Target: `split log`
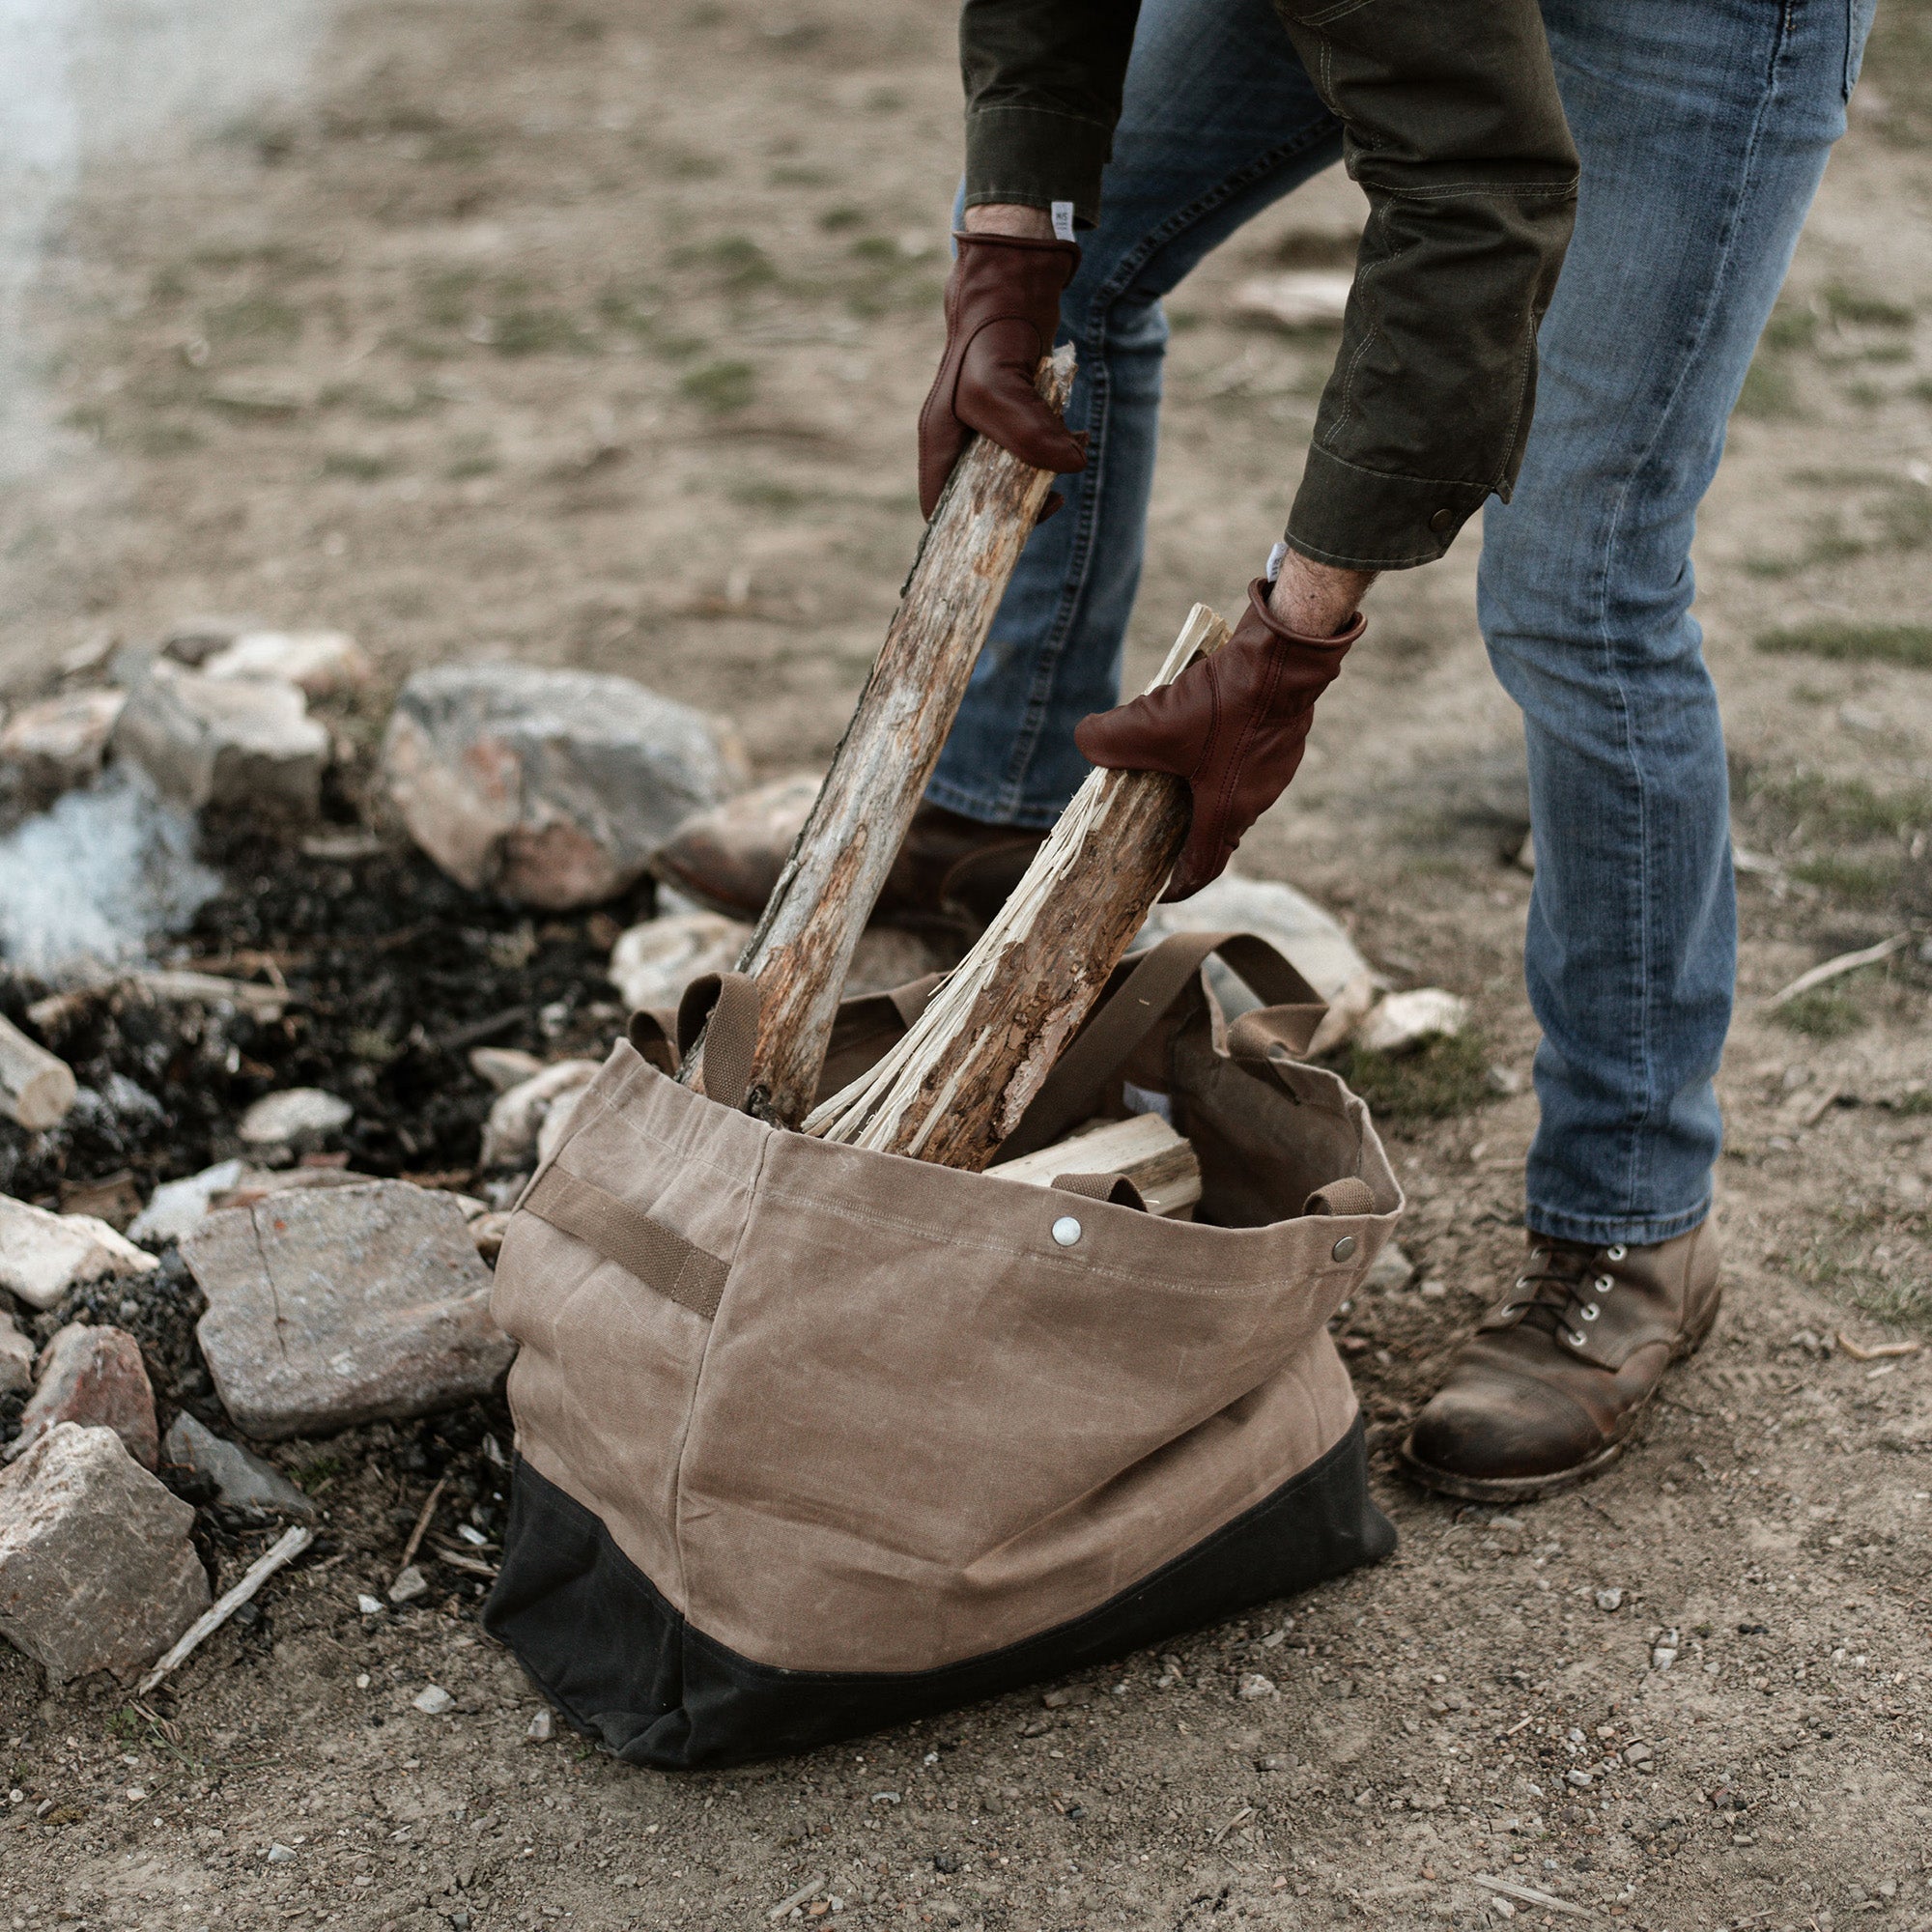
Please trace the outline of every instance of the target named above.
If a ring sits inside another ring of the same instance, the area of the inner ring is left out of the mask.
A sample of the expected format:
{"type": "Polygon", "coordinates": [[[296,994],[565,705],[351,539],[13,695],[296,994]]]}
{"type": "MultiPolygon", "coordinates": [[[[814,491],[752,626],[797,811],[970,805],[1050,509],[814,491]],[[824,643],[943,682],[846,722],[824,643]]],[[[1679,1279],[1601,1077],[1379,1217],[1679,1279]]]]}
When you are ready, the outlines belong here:
{"type": "MultiPolygon", "coordinates": [[[[899,1043],[865,1075],[813,1110],[805,1130],[825,1138],[979,1172],[990,1164],[1098,997],[1172,871],[1189,824],[1189,795],[1183,782],[1165,774],[1095,770],[1087,780],[997,917],[899,1043]]],[[[1196,605],[1151,688],[1173,681],[1198,652],[1211,652],[1229,638],[1226,624],[1207,607],[1196,605]]]]}
{"type": "Polygon", "coordinates": [[[1201,1165],[1191,1144],[1156,1113],[1143,1113],[1124,1120],[1094,1122],[1058,1143],[987,1169],[998,1178],[1046,1187],[1065,1175],[1122,1174],[1135,1184],[1150,1212],[1166,1218],[1186,1215],[1199,1201],[1203,1192],[1201,1165]]]}
{"type": "Polygon", "coordinates": [[[64,1061],[46,1050],[0,1016],[0,1111],[30,1131],[43,1131],[56,1125],[71,1108],[78,1092],[75,1075],[64,1061]]]}
{"type": "MultiPolygon", "coordinates": [[[[943,747],[1009,579],[1049,492],[1052,476],[980,438],[963,455],[929,524],[888,633],[833,763],[738,967],[758,979],[762,1005],[747,1109],[781,1126],[796,1126],[813,1098],[853,953],[943,747]]],[[[1073,379],[1074,352],[1067,345],[1040,363],[1038,390],[1057,414],[1064,411],[1073,379]]],[[[703,1092],[701,1036],[679,1077],[703,1092]]]]}

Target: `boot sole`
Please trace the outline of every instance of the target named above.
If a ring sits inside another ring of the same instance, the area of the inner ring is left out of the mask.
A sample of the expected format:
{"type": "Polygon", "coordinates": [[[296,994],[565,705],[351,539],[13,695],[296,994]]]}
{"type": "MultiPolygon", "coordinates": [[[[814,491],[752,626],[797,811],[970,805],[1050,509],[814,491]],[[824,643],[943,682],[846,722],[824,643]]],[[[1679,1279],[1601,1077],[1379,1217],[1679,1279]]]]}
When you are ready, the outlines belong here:
{"type": "Polygon", "coordinates": [[[1721,1286],[1717,1287],[1696,1325],[1680,1338],[1656,1384],[1629,1412],[1619,1436],[1594,1456],[1569,1468],[1534,1476],[1492,1478],[1467,1477],[1433,1466],[1412,1455],[1407,1437],[1398,1447],[1398,1458],[1416,1482],[1434,1491],[1466,1500],[1485,1502],[1518,1502],[1541,1500],[1566,1492],[1605,1471],[1622,1458],[1639,1419],[1658,1393],[1669,1369],[1696,1352],[1710,1336],[1721,1302],[1721,1286]]]}

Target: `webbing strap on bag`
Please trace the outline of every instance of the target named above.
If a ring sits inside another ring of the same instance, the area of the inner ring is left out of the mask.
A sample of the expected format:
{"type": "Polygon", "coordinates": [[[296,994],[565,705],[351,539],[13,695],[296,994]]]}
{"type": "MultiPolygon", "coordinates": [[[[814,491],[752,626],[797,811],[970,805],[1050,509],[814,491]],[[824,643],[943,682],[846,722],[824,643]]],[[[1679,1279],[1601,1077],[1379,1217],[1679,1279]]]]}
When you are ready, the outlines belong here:
{"type": "Polygon", "coordinates": [[[726,1264],[600,1187],[553,1164],[522,1203],[523,1208],[586,1244],[650,1288],[708,1321],[716,1313],[728,1270],[726,1264]]]}
{"type": "Polygon", "coordinates": [[[1003,1161],[1049,1145],[1090,1113],[1100,1093],[1154,1027],[1210,954],[1218,952],[1266,1004],[1270,1037],[1300,1050],[1312,1038],[1326,1007],[1298,972],[1264,940],[1242,931],[1172,934],[1143,955],[1125,980],[1074,1039],[1044,1083],[1019,1128],[1000,1149],[1003,1161]]]}
{"type": "Polygon", "coordinates": [[[677,1013],[677,1042],[681,1061],[688,1059],[701,1033],[703,1039],[703,1090],[707,1096],[735,1111],[743,1105],[754,1066],[761,1000],[757,980],[747,973],[730,972],[700,977],[686,987],[677,1013]]]}

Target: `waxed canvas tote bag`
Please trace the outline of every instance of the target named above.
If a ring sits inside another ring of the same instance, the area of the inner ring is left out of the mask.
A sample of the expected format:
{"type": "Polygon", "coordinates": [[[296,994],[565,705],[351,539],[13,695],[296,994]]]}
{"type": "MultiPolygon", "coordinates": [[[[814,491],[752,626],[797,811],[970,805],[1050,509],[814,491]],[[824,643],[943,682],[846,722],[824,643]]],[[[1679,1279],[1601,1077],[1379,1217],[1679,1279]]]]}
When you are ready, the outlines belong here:
{"type": "MultiPolygon", "coordinates": [[[[1204,1174],[1196,1220],[1157,1219],[1105,1177],[1047,1188],[787,1133],[675,1083],[666,1025],[641,1013],[602,1068],[509,1224],[496,1274],[495,1319],[522,1346],[508,1383],[518,1449],[503,1560],[484,1619],[567,1719],[625,1760],[668,1768],[712,1767],[808,1748],[1102,1661],[1383,1556],[1395,1533],[1369,1497],[1358,1405],[1325,1325],[1393,1230],[1402,1196],[1365,1108],[1335,1074],[1298,1060],[1322,1008],[1287,962],[1252,935],[1184,934],[1126,962],[1002,1154],[1043,1148],[1092,1115],[1161,1110],[1194,1144],[1204,1174]],[[1227,1023],[1201,970],[1212,950],[1270,1005],[1227,1023]]],[[[678,1017],[687,1045],[710,1002],[706,1085],[736,1098],[749,1072],[755,984],[727,975],[678,1017]]],[[[925,983],[843,1008],[825,1080],[835,1090],[890,1046],[930,995],[925,983]]]]}

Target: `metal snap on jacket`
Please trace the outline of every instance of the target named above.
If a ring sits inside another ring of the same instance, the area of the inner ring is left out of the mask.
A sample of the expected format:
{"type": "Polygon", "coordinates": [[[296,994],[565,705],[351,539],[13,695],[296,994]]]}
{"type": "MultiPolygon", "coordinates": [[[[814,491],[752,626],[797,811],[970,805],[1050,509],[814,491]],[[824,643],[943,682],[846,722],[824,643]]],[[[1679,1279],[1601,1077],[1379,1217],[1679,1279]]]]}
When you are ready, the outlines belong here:
{"type": "Polygon", "coordinates": [[[1351,1258],[1356,1248],[1355,1236],[1344,1236],[1333,1245],[1332,1256],[1336,1262],[1345,1262],[1351,1258]]]}
{"type": "Polygon", "coordinates": [[[1080,1240],[1083,1230],[1080,1222],[1072,1216],[1062,1216],[1053,1223],[1051,1232],[1054,1241],[1064,1247],[1070,1247],[1080,1240]]]}

